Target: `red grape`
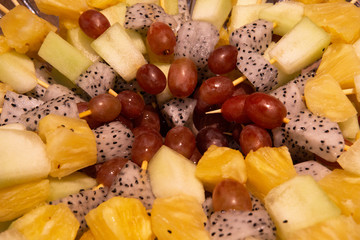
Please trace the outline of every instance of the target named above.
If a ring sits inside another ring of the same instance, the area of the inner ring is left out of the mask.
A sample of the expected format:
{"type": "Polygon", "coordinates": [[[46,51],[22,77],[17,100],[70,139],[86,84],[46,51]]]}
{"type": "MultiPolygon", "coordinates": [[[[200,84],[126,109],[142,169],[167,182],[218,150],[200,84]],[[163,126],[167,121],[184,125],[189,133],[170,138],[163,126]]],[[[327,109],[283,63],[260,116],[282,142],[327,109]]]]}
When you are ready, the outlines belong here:
{"type": "MultiPolygon", "coordinates": [[[[86,120],[86,121],[91,129],[94,129],[102,125],[104,123],[95,120],[92,116],[93,115],[90,115],[85,117],[82,119],[86,120]]],[[[88,103],[89,102],[81,102],[77,103],[78,112],[81,113],[85,111],[89,110],[88,103]]]]}
{"type": "Polygon", "coordinates": [[[168,77],[168,84],[170,92],[176,97],[182,98],[187,97],[193,93],[196,87],[197,83],[197,71],[196,66],[190,59],[186,58],[179,58],[174,61],[170,66],[168,77]]]}
{"type": "Polygon", "coordinates": [[[157,55],[169,55],[173,54],[175,45],[176,45],[176,37],[174,33],[170,27],[166,24],[162,22],[156,22],[152,23],[147,33],[147,41],[149,45],[151,51],[157,55]]]}
{"type": "Polygon", "coordinates": [[[144,109],[145,103],[142,97],[138,94],[133,91],[127,90],[120,92],[117,96],[117,97],[120,101],[122,106],[121,115],[122,115],[130,119],[134,119],[135,118],[140,117],[144,109]]]}
{"type": "Polygon", "coordinates": [[[79,25],[83,32],[90,37],[95,39],[98,37],[110,27],[110,23],[106,17],[100,12],[92,9],[91,9],[82,13],[79,18],[79,25]]]}
{"type": "Polygon", "coordinates": [[[138,69],[136,75],[136,79],[139,84],[144,91],[151,94],[158,94],[162,92],[165,89],[166,85],[166,77],[164,73],[156,66],[152,64],[145,64],[138,69]]]}
{"type": "Polygon", "coordinates": [[[235,88],[230,78],[223,76],[216,76],[211,78],[210,78],[203,82],[199,90],[199,98],[207,103],[211,105],[217,104],[221,104],[233,94],[235,88]]]}
{"type": "Polygon", "coordinates": [[[248,95],[240,95],[229,98],[223,104],[221,108],[221,113],[224,118],[225,119],[230,122],[233,122],[245,124],[250,122],[250,120],[246,114],[245,110],[244,112],[244,107],[245,101],[248,95]]]}
{"type": "Polygon", "coordinates": [[[225,179],[216,185],[213,191],[212,198],[214,211],[238,210],[243,211],[251,211],[252,207],[252,204],[250,196],[245,186],[241,183],[235,180],[231,179],[225,179]]]}
{"type": "Polygon", "coordinates": [[[137,165],[141,166],[143,161],[149,161],[162,145],[163,143],[163,139],[158,135],[151,132],[145,132],[135,137],[132,147],[132,161],[136,163],[137,165]]]}
{"type": "MultiPolygon", "coordinates": [[[[227,121],[223,118],[222,114],[206,114],[196,109],[195,108],[193,115],[193,121],[196,128],[199,132],[202,128],[210,126],[217,128],[221,131],[227,131],[231,128],[231,123],[227,121]]],[[[208,109],[212,111],[212,108],[208,109]]]]}
{"type": "Polygon", "coordinates": [[[113,120],[118,121],[131,130],[134,128],[133,123],[132,121],[125,117],[120,114],[121,115],[119,115],[113,120]]]}
{"type": "Polygon", "coordinates": [[[159,132],[160,130],[160,119],[158,114],[151,106],[149,109],[146,105],[142,114],[139,118],[134,119],[134,125],[135,127],[144,126],[154,129],[159,132]]]}
{"type": "Polygon", "coordinates": [[[121,103],[119,99],[109,94],[100,94],[100,95],[93,97],[89,102],[89,109],[91,110],[91,114],[92,118],[98,121],[103,122],[109,122],[113,120],[120,114],[121,110],[121,103]]]}
{"type": "Polygon", "coordinates": [[[191,157],[196,147],[196,142],[194,134],[193,134],[189,128],[182,126],[177,126],[171,129],[170,130],[166,135],[164,144],[174,150],[181,154],[187,158],[191,157]]]}
{"type": "Polygon", "coordinates": [[[117,157],[115,158],[107,161],[102,164],[98,170],[96,175],[96,179],[97,181],[105,186],[110,187],[112,184],[115,178],[118,174],[122,168],[129,160],[124,158],[117,157]]]}
{"type": "Polygon", "coordinates": [[[199,151],[203,154],[211,145],[215,145],[221,147],[227,147],[228,143],[226,138],[224,134],[218,129],[213,127],[205,127],[199,131],[196,137],[196,144],[199,151]]]}
{"type": "Polygon", "coordinates": [[[196,147],[192,155],[189,159],[191,161],[195,163],[196,164],[198,163],[202,156],[202,155],[196,147]]]}
{"type": "Polygon", "coordinates": [[[238,52],[236,47],[231,45],[224,45],[214,50],[210,55],[208,59],[208,66],[211,71],[216,74],[224,74],[229,72],[236,68],[237,58],[237,54],[238,52]]]}
{"type": "Polygon", "coordinates": [[[255,125],[246,125],[242,130],[240,133],[239,140],[240,145],[242,153],[246,155],[252,150],[254,151],[262,147],[271,147],[272,145],[272,140],[270,134],[264,129],[255,125]]]}
{"type": "Polygon", "coordinates": [[[281,126],[283,122],[283,120],[286,116],[287,112],[286,108],[282,102],[276,98],[270,95],[263,93],[257,92],[248,96],[245,102],[244,108],[247,115],[255,124],[261,127],[268,129],[272,129],[281,126]]]}
{"type": "Polygon", "coordinates": [[[140,126],[138,127],[137,127],[133,129],[132,130],[133,135],[136,137],[146,132],[150,132],[155,134],[159,136],[160,137],[162,137],[160,133],[154,129],[152,128],[150,128],[146,126],[140,126]]]}
{"type": "Polygon", "coordinates": [[[254,88],[248,83],[244,82],[241,82],[241,83],[235,86],[235,89],[232,95],[233,96],[242,95],[244,94],[249,95],[255,92],[254,88]]]}

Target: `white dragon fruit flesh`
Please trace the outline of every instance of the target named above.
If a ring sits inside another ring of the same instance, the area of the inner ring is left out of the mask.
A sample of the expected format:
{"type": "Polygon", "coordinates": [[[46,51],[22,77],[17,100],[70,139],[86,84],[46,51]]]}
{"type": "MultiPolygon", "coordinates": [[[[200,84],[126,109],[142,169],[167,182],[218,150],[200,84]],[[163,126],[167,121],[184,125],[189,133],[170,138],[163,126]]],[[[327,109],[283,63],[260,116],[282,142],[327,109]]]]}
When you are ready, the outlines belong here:
{"type": "Polygon", "coordinates": [[[197,100],[196,99],[188,98],[175,98],[163,104],[160,108],[161,113],[164,118],[169,126],[171,127],[180,126],[186,126],[191,127],[192,123],[192,118],[194,110],[195,109],[197,100]]]}
{"type": "Polygon", "coordinates": [[[86,101],[80,97],[76,95],[75,94],[75,93],[66,87],[62,85],[58,84],[52,84],[46,89],[45,93],[41,99],[41,100],[45,101],[49,101],[56,98],[66,95],[74,97],[76,103],[82,102],[86,101]]]}
{"type": "Polygon", "coordinates": [[[331,170],[318,162],[313,160],[308,160],[310,161],[305,161],[294,165],[296,171],[298,175],[309,175],[313,177],[317,182],[328,174],[331,173],[331,170]]]}

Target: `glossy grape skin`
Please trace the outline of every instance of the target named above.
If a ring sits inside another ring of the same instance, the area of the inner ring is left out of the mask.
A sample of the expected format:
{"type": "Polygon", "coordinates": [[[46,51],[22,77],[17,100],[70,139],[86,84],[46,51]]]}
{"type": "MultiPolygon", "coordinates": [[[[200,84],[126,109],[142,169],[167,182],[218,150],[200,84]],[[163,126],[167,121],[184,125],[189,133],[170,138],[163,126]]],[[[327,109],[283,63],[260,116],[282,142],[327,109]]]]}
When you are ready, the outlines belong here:
{"type": "Polygon", "coordinates": [[[131,156],[133,163],[134,161],[137,165],[141,166],[143,161],[150,161],[153,156],[163,144],[163,139],[156,134],[155,134],[151,132],[145,132],[135,137],[132,147],[132,156],[131,156]]]}
{"type": "Polygon", "coordinates": [[[86,35],[94,39],[96,39],[97,38],[111,26],[109,21],[108,20],[101,12],[91,9],[82,13],[79,18],[79,25],[80,27],[86,35]]]}
{"type": "Polygon", "coordinates": [[[149,29],[147,33],[147,41],[149,45],[151,51],[157,55],[161,55],[163,56],[170,55],[174,53],[174,48],[176,44],[176,37],[174,33],[170,27],[166,24],[162,22],[155,22],[151,24],[149,29]]]}
{"type": "Polygon", "coordinates": [[[114,120],[114,121],[118,121],[131,130],[134,128],[133,123],[131,120],[125,117],[120,114],[120,115],[117,116],[114,120]]]}
{"type": "Polygon", "coordinates": [[[236,143],[240,145],[239,139],[241,131],[242,131],[243,127],[243,125],[241,124],[235,124],[233,127],[232,132],[232,136],[236,143]]]}
{"type": "Polygon", "coordinates": [[[242,130],[240,133],[239,140],[241,151],[244,155],[247,155],[251,150],[255,151],[258,149],[262,147],[271,147],[272,145],[272,139],[268,131],[258,126],[254,125],[246,125],[242,130]]]}
{"type": "Polygon", "coordinates": [[[255,92],[255,90],[249,83],[243,82],[235,86],[235,89],[232,95],[233,96],[241,95],[246,94],[244,95],[249,95],[255,92]]]}
{"type": "Polygon", "coordinates": [[[221,113],[224,118],[225,119],[230,122],[233,122],[245,124],[251,122],[251,121],[244,110],[244,107],[246,99],[248,95],[237,95],[226,100],[223,104],[221,108],[221,113]]]}
{"type": "Polygon", "coordinates": [[[134,127],[145,126],[154,129],[159,132],[160,132],[160,118],[157,112],[150,106],[145,106],[145,107],[142,114],[139,118],[134,119],[134,127]]]}
{"type": "Polygon", "coordinates": [[[93,97],[89,102],[89,110],[91,110],[91,112],[92,118],[100,122],[109,122],[113,120],[120,114],[121,110],[121,103],[118,98],[115,97],[109,94],[100,94],[100,95],[93,97]]]}
{"type": "Polygon", "coordinates": [[[189,160],[195,164],[197,164],[202,157],[203,156],[197,148],[196,147],[193,153],[189,159],[189,160]]]}
{"type": "MultiPolygon", "coordinates": [[[[82,119],[86,120],[87,123],[91,129],[94,129],[102,125],[104,123],[94,120],[96,119],[93,119],[92,115],[90,115],[83,118],[82,119]]],[[[88,102],[81,102],[77,103],[78,112],[81,113],[88,110],[89,109],[88,104],[88,102]]]]}
{"type": "Polygon", "coordinates": [[[196,142],[194,134],[193,134],[189,128],[182,126],[176,126],[168,131],[165,138],[164,144],[187,158],[191,157],[196,147],[196,142]]]}
{"type": "Polygon", "coordinates": [[[228,143],[226,138],[224,134],[218,129],[213,127],[205,127],[199,131],[196,137],[196,145],[199,151],[199,152],[203,154],[211,145],[215,145],[221,147],[228,147],[228,143]]]}
{"type": "Polygon", "coordinates": [[[150,128],[146,126],[140,126],[132,129],[132,134],[133,132],[134,137],[136,137],[144,133],[149,132],[150,132],[159,136],[160,137],[162,137],[160,133],[154,129],[152,128],[150,128]]]}
{"type": "Polygon", "coordinates": [[[227,77],[223,76],[217,76],[210,78],[203,82],[200,87],[199,92],[199,98],[204,101],[210,105],[219,104],[221,104],[227,100],[233,93],[235,89],[231,79],[227,77]]]}
{"type": "Polygon", "coordinates": [[[236,47],[231,45],[223,45],[213,51],[210,55],[208,59],[208,66],[211,71],[216,74],[224,74],[229,72],[235,69],[236,68],[237,58],[237,54],[238,52],[236,47]]]}
{"type": "Polygon", "coordinates": [[[241,211],[252,211],[252,204],[250,196],[245,186],[241,183],[235,180],[231,179],[225,179],[216,185],[213,191],[212,198],[213,207],[214,211],[240,210],[241,211]]]}
{"type": "Polygon", "coordinates": [[[143,99],[140,95],[133,91],[127,90],[120,92],[117,96],[117,97],[120,101],[122,106],[121,115],[122,115],[130,119],[132,119],[140,117],[144,109],[145,105],[145,103],[143,99]]]}
{"type": "Polygon", "coordinates": [[[139,84],[144,91],[148,93],[153,94],[155,95],[160,93],[165,89],[166,85],[166,77],[162,71],[156,66],[152,64],[144,64],[144,65],[140,67],[137,71],[136,75],[136,79],[139,84]]]}
{"type": "Polygon", "coordinates": [[[261,127],[268,129],[272,129],[281,126],[283,122],[283,120],[286,116],[287,112],[286,108],[283,103],[276,98],[270,95],[263,93],[257,92],[248,96],[245,102],[244,108],[247,115],[255,124],[261,127]]]}
{"type": "Polygon", "coordinates": [[[107,187],[111,186],[115,178],[121,170],[122,168],[129,160],[124,158],[117,157],[102,163],[97,172],[96,177],[97,182],[102,184],[107,187]]]}
{"type": "Polygon", "coordinates": [[[184,98],[190,96],[194,91],[196,87],[197,83],[197,71],[196,66],[190,59],[186,58],[179,58],[172,62],[168,74],[168,86],[170,91],[175,97],[184,98]]]}

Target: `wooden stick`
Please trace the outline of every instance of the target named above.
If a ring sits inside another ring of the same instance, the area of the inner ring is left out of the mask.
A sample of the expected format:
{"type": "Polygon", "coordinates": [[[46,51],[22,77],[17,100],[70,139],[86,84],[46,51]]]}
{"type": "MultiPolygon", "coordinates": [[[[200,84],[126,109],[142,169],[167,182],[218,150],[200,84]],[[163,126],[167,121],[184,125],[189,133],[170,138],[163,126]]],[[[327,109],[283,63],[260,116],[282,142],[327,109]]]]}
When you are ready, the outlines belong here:
{"type": "Polygon", "coordinates": [[[349,95],[356,94],[356,92],[354,88],[349,88],[351,89],[344,89],[342,90],[345,95],[349,95]]]}
{"type": "Polygon", "coordinates": [[[6,7],[1,4],[0,5],[0,11],[4,12],[6,15],[9,11],[6,7]]]}
{"type": "Polygon", "coordinates": [[[350,3],[355,4],[357,1],[358,0],[351,0],[350,3]]]}
{"type": "Polygon", "coordinates": [[[344,145],[344,151],[348,151],[350,147],[349,145],[344,145]]]}
{"type": "Polygon", "coordinates": [[[148,160],[147,162],[146,160],[142,162],[141,167],[142,170],[146,171],[148,167],[148,160]]]}
{"type": "Polygon", "coordinates": [[[36,80],[38,84],[39,85],[47,89],[49,86],[49,84],[45,82],[41,81],[43,80],[37,79],[36,80]]]}
{"type": "Polygon", "coordinates": [[[16,0],[11,0],[14,5],[16,6],[20,5],[18,1],[16,0]]]}
{"type": "Polygon", "coordinates": [[[113,96],[116,97],[117,97],[118,94],[112,89],[109,89],[108,93],[113,96]]]}
{"type": "Polygon", "coordinates": [[[79,113],[79,118],[83,118],[88,116],[92,114],[91,110],[86,110],[86,111],[79,113]]]}

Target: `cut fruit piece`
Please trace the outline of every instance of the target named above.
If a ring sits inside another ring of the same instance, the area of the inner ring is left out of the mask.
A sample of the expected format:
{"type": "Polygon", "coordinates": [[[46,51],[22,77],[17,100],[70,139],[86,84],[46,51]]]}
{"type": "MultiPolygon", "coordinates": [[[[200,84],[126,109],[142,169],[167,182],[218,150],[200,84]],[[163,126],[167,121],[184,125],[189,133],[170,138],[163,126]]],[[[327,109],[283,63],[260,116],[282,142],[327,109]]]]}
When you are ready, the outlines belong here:
{"type": "Polygon", "coordinates": [[[360,74],[360,59],[357,55],[352,45],[346,44],[336,43],[338,44],[331,44],[325,51],[318,69],[316,74],[329,74],[339,82],[341,88],[345,89],[350,88],[354,88],[354,77],[360,74]]]}
{"type": "Polygon", "coordinates": [[[0,133],[0,150],[1,154],[0,161],[1,168],[0,169],[0,189],[6,187],[12,186],[14,185],[36,180],[47,177],[50,171],[50,162],[46,154],[45,145],[37,134],[33,132],[13,129],[5,129],[1,128],[0,133]],[[21,151],[18,150],[20,146],[21,151]]]}
{"type": "Polygon", "coordinates": [[[109,200],[101,204],[95,209],[91,210],[85,217],[87,223],[96,239],[100,240],[113,239],[117,239],[130,240],[137,239],[150,240],[154,238],[151,228],[151,220],[140,200],[132,198],[114,197],[109,200]]]}
{"type": "Polygon", "coordinates": [[[46,201],[49,195],[49,180],[39,180],[41,181],[36,181],[0,189],[0,222],[8,221],[13,220],[21,216],[25,213],[42,203],[46,201]]]}
{"type": "Polygon", "coordinates": [[[4,98],[8,90],[9,91],[14,91],[14,89],[8,84],[1,82],[0,83],[0,107],[3,107],[5,100],[4,98]]]}
{"type": "MultiPolygon", "coordinates": [[[[156,100],[159,106],[163,105],[165,103],[174,98],[174,97],[170,90],[168,84],[168,80],[165,89],[160,93],[156,95],[156,100]]],[[[156,63],[155,65],[166,75],[164,76],[168,76],[168,74],[171,64],[169,63],[156,63]]]]}
{"type": "Polygon", "coordinates": [[[204,187],[207,191],[212,192],[216,184],[220,183],[223,179],[231,179],[236,180],[241,183],[245,184],[247,177],[244,158],[240,151],[225,147],[218,147],[212,144],[208,149],[203,156],[199,161],[197,165],[195,174],[198,179],[203,183],[204,187]]]}
{"type": "Polygon", "coordinates": [[[348,2],[343,1],[339,2],[325,3],[317,4],[305,5],[305,10],[304,15],[308,17],[315,23],[326,31],[330,33],[331,37],[331,42],[335,43],[337,42],[354,43],[360,36],[360,26],[358,23],[360,20],[360,10],[355,4],[348,2]]]}
{"type": "Polygon", "coordinates": [[[148,170],[152,189],[153,192],[156,197],[168,197],[182,194],[186,194],[195,197],[201,204],[205,199],[205,192],[202,183],[195,177],[196,166],[191,161],[167,146],[163,145],[157,152],[149,162],[148,170]]]}
{"type": "Polygon", "coordinates": [[[8,84],[18,93],[25,93],[34,89],[37,84],[36,80],[35,69],[34,64],[30,58],[23,54],[18,53],[14,51],[9,51],[11,52],[6,52],[0,55],[0,81],[8,84]]]}
{"type": "Polygon", "coordinates": [[[258,198],[263,201],[268,192],[275,187],[296,176],[296,171],[293,165],[289,150],[285,147],[274,148],[268,147],[263,147],[256,151],[252,151],[247,155],[245,159],[246,167],[248,178],[246,185],[250,192],[258,198]]]}
{"type": "Polygon", "coordinates": [[[87,10],[89,7],[86,2],[86,0],[79,0],[75,1],[71,0],[35,0],[36,5],[42,13],[46,13],[45,14],[58,16],[65,19],[78,19],[81,13],[87,10]]]}
{"type": "Polygon", "coordinates": [[[335,169],[319,181],[318,183],[320,186],[337,205],[341,210],[344,215],[352,217],[360,225],[360,195],[358,194],[360,191],[360,176],[341,169],[335,169]]]}
{"type": "Polygon", "coordinates": [[[239,5],[244,6],[248,5],[263,4],[267,1],[263,0],[260,0],[262,1],[256,0],[233,0],[232,2],[234,3],[235,2],[234,6],[235,5],[239,5]]]}
{"type": "Polygon", "coordinates": [[[326,220],[332,217],[340,216],[341,211],[332,201],[311,176],[297,176],[271,190],[265,198],[265,206],[274,222],[277,228],[277,233],[281,239],[288,239],[289,234],[293,232],[313,225],[326,220]]]}
{"type": "Polygon", "coordinates": [[[232,1],[230,0],[197,0],[195,3],[192,13],[192,20],[195,21],[204,21],[212,23],[219,31],[221,28],[228,16],[232,8],[232,1]]]}
{"type": "Polygon", "coordinates": [[[355,114],[354,116],[343,122],[338,122],[338,124],[343,135],[345,139],[352,141],[356,138],[356,134],[360,131],[359,123],[357,114],[356,116],[355,114]]]}
{"type": "Polygon", "coordinates": [[[50,32],[45,39],[38,53],[39,56],[41,57],[69,79],[74,82],[93,62],[85,56],[77,49],[58,35],[56,33],[50,32]]]}
{"type": "Polygon", "coordinates": [[[50,184],[50,193],[48,201],[52,201],[60,199],[65,197],[69,195],[78,193],[81,189],[89,189],[96,186],[97,182],[95,178],[90,177],[84,173],[78,172],[74,173],[60,179],[56,178],[49,178],[50,184]]]}
{"type": "Polygon", "coordinates": [[[95,137],[85,120],[72,118],[50,114],[40,120],[38,130],[41,137],[46,143],[46,149],[51,165],[51,169],[50,176],[55,177],[64,177],[78,170],[96,163],[97,159],[97,150],[95,137]]]}
{"type": "Polygon", "coordinates": [[[207,218],[201,206],[197,200],[190,196],[184,195],[179,195],[167,198],[157,198],[154,202],[151,214],[151,222],[154,233],[159,240],[191,240],[195,239],[200,240],[206,240],[210,239],[210,235],[205,229],[207,218]]]}
{"type": "Polygon", "coordinates": [[[9,229],[7,230],[2,231],[4,232],[0,232],[0,240],[29,240],[26,237],[17,230],[15,229],[9,229]]]}
{"type": "Polygon", "coordinates": [[[329,74],[317,74],[315,77],[306,81],[304,92],[304,95],[308,109],[316,115],[329,118],[332,122],[343,122],[352,117],[357,115],[357,112],[355,108],[347,97],[343,92],[341,88],[339,83],[329,74]]]}
{"type": "Polygon", "coordinates": [[[40,206],[32,210],[20,218],[15,221],[10,225],[9,229],[15,229],[24,235],[27,239],[48,240],[64,240],[75,239],[79,227],[79,223],[73,214],[67,206],[63,204],[59,204],[57,205],[46,205],[40,206]]]}
{"type": "Polygon", "coordinates": [[[311,64],[322,57],[323,51],[327,48],[330,43],[330,35],[311,21],[308,17],[303,17],[301,21],[292,28],[292,30],[283,36],[276,45],[269,53],[270,57],[276,61],[275,66],[281,68],[286,74],[291,74],[300,70],[311,64]]]}
{"type": "Polygon", "coordinates": [[[360,233],[360,225],[355,222],[352,218],[341,215],[341,216],[330,218],[322,222],[318,223],[314,225],[291,233],[288,239],[295,240],[323,239],[329,240],[352,239],[359,239],[360,233]]]}
{"type": "Polygon", "coordinates": [[[2,35],[0,35],[0,54],[7,52],[11,50],[11,47],[8,45],[6,37],[2,35]]]}
{"type": "Polygon", "coordinates": [[[6,14],[0,19],[0,27],[6,38],[7,43],[10,48],[15,48],[17,52],[22,53],[31,52],[35,52],[39,49],[42,42],[47,35],[50,31],[54,32],[58,29],[56,27],[45,20],[32,13],[29,9],[22,5],[18,5],[6,14]]]}
{"type": "Polygon", "coordinates": [[[90,7],[100,9],[104,9],[112,6],[116,4],[120,1],[123,1],[121,0],[86,0],[87,3],[90,7]]]}
{"type": "Polygon", "coordinates": [[[82,234],[81,238],[78,240],[96,240],[94,236],[90,230],[88,230],[83,234],[82,234]]]}
{"type": "Polygon", "coordinates": [[[348,150],[341,154],[337,161],[343,169],[344,169],[349,172],[356,174],[360,176],[360,139],[359,139],[353,143],[348,150]]]}
{"type": "Polygon", "coordinates": [[[174,15],[178,14],[179,10],[178,5],[178,0],[160,0],[160,6],[164,9],[167,14],[174,15]]]}
{"type": "Polygon", "coordinates": [[[123,27],[119,23],[115,23],[91,44],[92,48],[108,63],[115,69],[124,80],[128,82],[134,79],[136,75],[137,70],[143,65],[147,63],[140,51],[137,49],[123,27]]]}
{"type": "Polygon", "coordinates": [[[102,10],[101,13],[105,15],[105,16],[109,21],[111,25],[112,25],[118,22],[119,24],[123,26],[125,22],[126,8],[126,4],[123,2],[121,2],[117,4],[102,10]]]}
{"type": "Polygon", "coordinates": [[[276,4],[268,8],[264,9],[259,12],[259,18],[275,23],[277,24],[273,31],[275,35],[276,34],[282,36],[288,32],[302,19],[304,12],[304,7],[302,3],[290,2],[277,2],[276,4]]]}
{"type": "Polygon", "coordinates": [[[138,3],[142,3],[155,4],[159,5],[159,0],[125,0],[127,6],[130,6],[134,5],[138,3]]]}

